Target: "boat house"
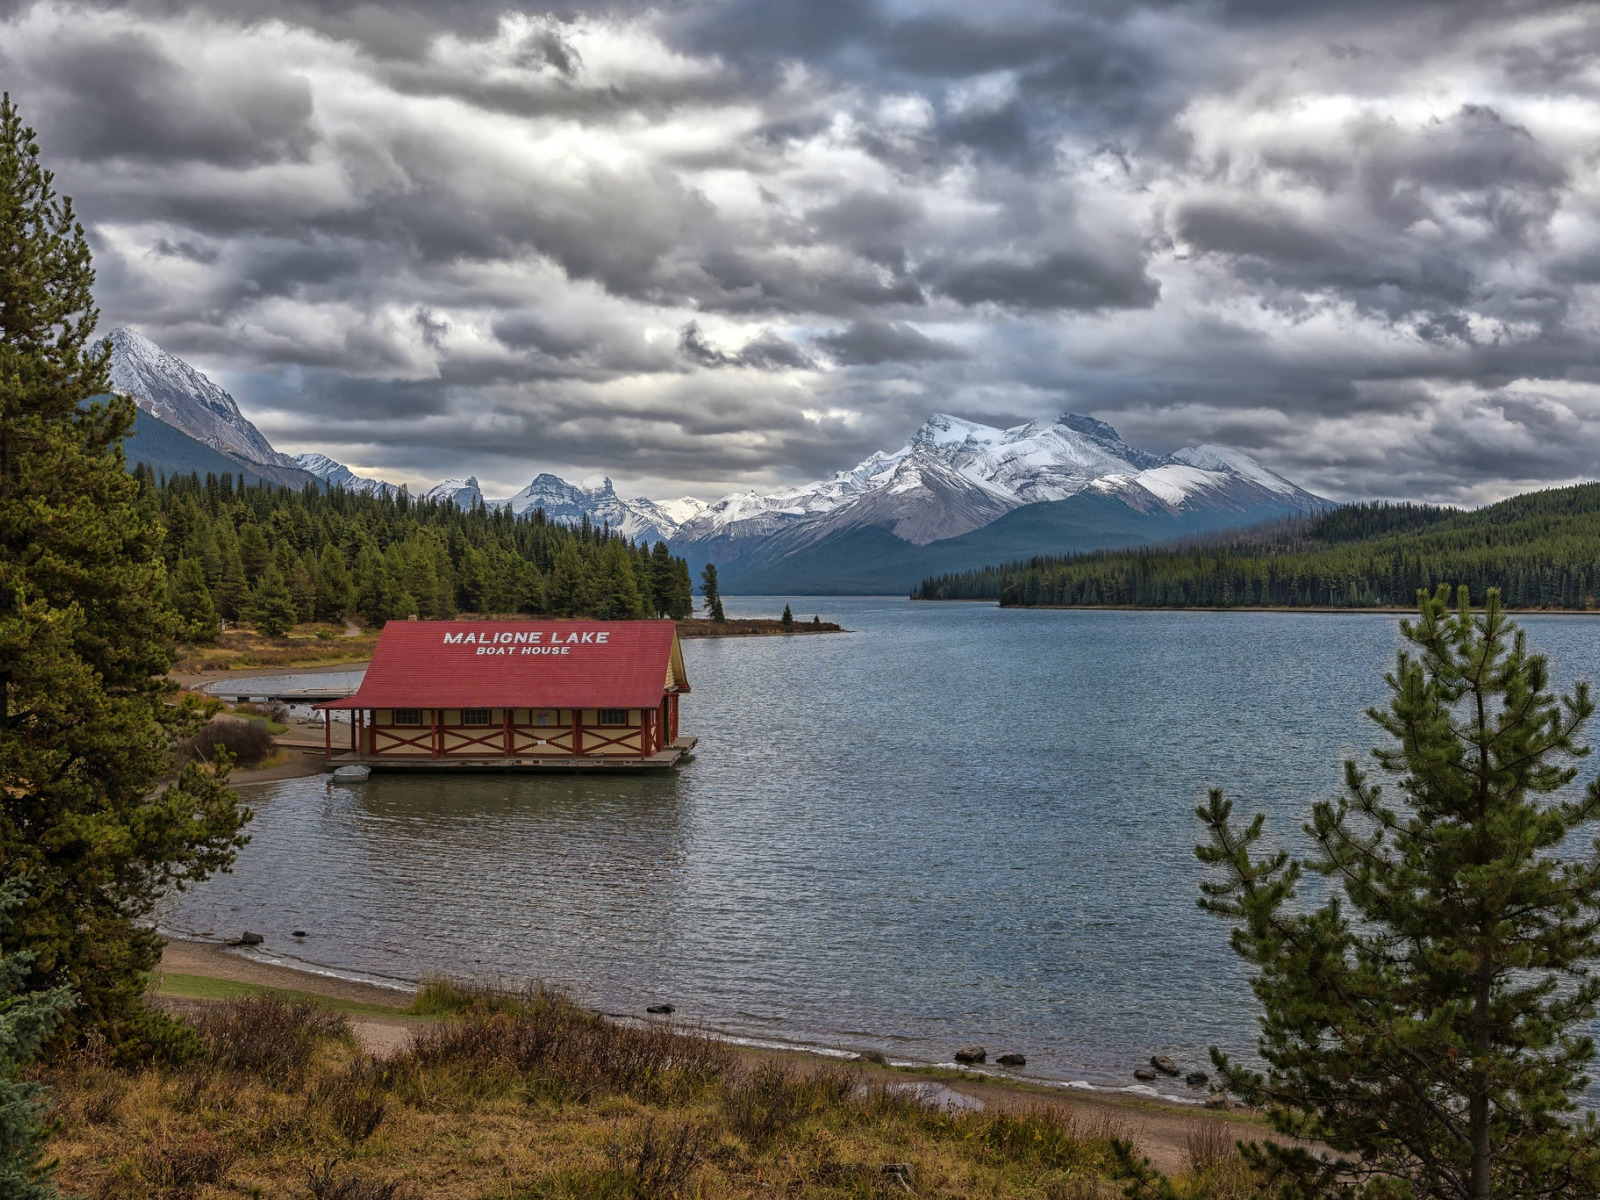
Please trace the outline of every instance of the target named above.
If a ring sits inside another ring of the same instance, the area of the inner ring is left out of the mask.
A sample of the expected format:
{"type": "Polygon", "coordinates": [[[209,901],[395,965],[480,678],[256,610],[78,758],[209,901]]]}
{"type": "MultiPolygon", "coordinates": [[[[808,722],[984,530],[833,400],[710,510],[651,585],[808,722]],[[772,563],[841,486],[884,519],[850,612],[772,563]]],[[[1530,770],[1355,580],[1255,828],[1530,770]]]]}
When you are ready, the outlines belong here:
{"type": "Polygon", "coordinates": [[[390,621],[384,628],[359,690],[352,696],[323,703],[326,756],[333,765],[360,764],[383,769],[657,769],[671,767],[692,750],[696,740],[678,734],[679,697],[690,690],[675,625],[670,621],[584,621],[551,619],[500,621],[390,621]],[[330,712],[349,711],[348,747],[335,746],[330,712]]]}

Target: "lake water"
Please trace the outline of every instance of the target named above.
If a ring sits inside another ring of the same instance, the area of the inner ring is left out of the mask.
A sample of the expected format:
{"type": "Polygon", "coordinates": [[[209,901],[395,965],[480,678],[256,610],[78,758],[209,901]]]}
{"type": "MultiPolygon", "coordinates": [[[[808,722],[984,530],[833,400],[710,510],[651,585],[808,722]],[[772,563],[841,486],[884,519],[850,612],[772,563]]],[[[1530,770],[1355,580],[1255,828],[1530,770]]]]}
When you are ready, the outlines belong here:
{"type": "MultiPolygon", "coordinates": [[[[164,928],[221,938],[251,928],[284,960],[412,981],[438,972],[510,984],[542,979],[610,1013],[640,1013],[648,1003],[672,1002],[681,1018],[742,1038],[824,1047],[883,1050],[897,1060],[944,1062],[965,1043],[1026,1053],[1029,1075],[1120,1086],[1154,1052],[1203,1067],[1208,1044],[1246,1051],[1254,1040],[1253,1000],[1222,923],[1197,911],[1196,807],[1209,785],[1223,785],[1244,810],[1266,809],[1274,836],[1296,848],[1309,802],[1339,787],[1342,761],[1374,744],[1364,707],[1383,700],[1382,676],[1400,642],[1394,615],[1004,611],[987,605],[793,597],[796,617],[841,621],[850,635],[687,641],[682,731],[700,736],[697,760],[674,775],[629,777],[378,776],[358,787],[331,787],[321,776],[245,789],[257,815],[236,869],[169,903],[164,928]]],[[[1562,680],[1600,678],[1600,624],[1547,616],[1523,622],[1562,680]]],[[[729,615],[775,615],[784,599],[736,598],[729,615]]]]}

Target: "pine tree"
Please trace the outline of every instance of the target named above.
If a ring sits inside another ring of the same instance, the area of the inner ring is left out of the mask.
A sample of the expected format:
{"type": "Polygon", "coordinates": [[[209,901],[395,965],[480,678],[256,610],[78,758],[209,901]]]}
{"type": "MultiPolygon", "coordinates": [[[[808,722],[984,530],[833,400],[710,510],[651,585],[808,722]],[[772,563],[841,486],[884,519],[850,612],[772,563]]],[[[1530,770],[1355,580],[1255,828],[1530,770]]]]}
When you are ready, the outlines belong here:
{"type": "Polygon", "coordinates": [[[218,635],[218,616],[199,561],[186,557],[179,560],[171,589],[171,604],[182,620],[182,636],[187,642],[214,642],[218,635]]]}
{"type": "Polygon", "coordinates": [[[546,600],[551,612],[561,616],[570,616],[581,608],[584,590],[583,565],[573,541],[567,539],[557,550],[549,577],[546,583],[546,600]]]}
{"type": "Polygon", "coordinates": [[[657,541],[650,555],[649,588],[649,600],[653,615],[657,617],[665,617],[673,610],[677,580],[676,564],[665,542],[657,541]]]}
{"type": "Polygon", "coordinates": [[[783,627],[788,628],[794,626],[794,618],[791,607],[786,603],[780,618],[780,622],[783,627]]]}
{"type": "Polygon", "coordinates": [[[295,625],[298,614],[291,593],[275,565],[266,568],[257,586],[252,593],[244,616],[258,632],[268,637],[280,637],[295,625]]]}
{"type": "Polygon", "coordinates": [[[1390,1198],[1591,1197],[1600,1194],[1600,1123],[1576,1110],[1596,1049],[1584,1029],[1596,1014],[1600,985],[1587,968],[1600,954],[1600,865],[1590,853],[1575,861],[1559,854],[1569,835],[1600,818],[1600,781],[1564,799],[1585,749],[1575,739],[1594,710],[1586,685],[1559,699],[1549,690],[1549,671],[1489,591],[1482,614],[1470,613],[1464,587],[1452,614],[1444,588],[1420,595],[1420,617],[1401,626],[1412,647],[1398,656],[1388,708],[1368,713],[1391,741],[1373,753],[1378,768],[1398,785],[1399,804],[1385,802],[1381,786],[1348,761],[1344,794],[1316,805],[1306,829],[1318,853],[1304,863],[1283,852],[1252,858],[1264,820],[1237,829],[1219,790],[1199,812],[1211,838],[1196,853],[1221,876],[1203,885],[1202,907],[1237,922],[1232,946],[1258,970],[1252,985],[1264,1011],[1259,1049],[1268,1069],[1257,1073],[1212,1052],[1226,1089],[1265,1109],[1278,1132],[1326,1143],[1337,1155],[1328,1162],[1300,1147],[1250,1146],[1248,1157],[1282,1197],[1390,1198]],[[1305,869],[1335,879],[1343,893],[1306,912],[1293,905],[1305,869]]]}
{"type": "Polygon", "coordinates": [[[237,533],[237,545],[241,564],[247,584],[252,588],[256,586],[272,561],[272,554],[265,535],[259,526],[252,521],[244,521],[237,533]]]}
{"type": "Polygon", "coordinates": [[[232,862],[247,815],[220,775],[191,764],[163,789],[156,784],[171,773],[170,745],[198,728],[192,709],[167,703],[178,618],[167,605],[159,515],[140,503],[139,484],[126,472],[119,441],[133,428],[136,407],[126,398],[86,403],[107,391],[110,344],[90,342],[96,321],[89,249],[69,201],[56,195],[33,138],[7,96],[0,99],[0,860],[9,876],[28,876],[31,888],[20,905],[15,937],[34,958],[27,966],[26,990],[69,987],[80,999],[67,1024],[78,1032],[95,1026],[123,1053],[193,1044],[193,1032],[143,1005],[144,980],[159,958],[160,939],[147,918],[171,886],[198,881],[232,862]]]}
{"type": "Polygon", "coordinates": [[[338,621],[356,608],[355,588],[343,554],[336,545],[330,543],[324,546],[318,559],[314,608],[314,618],[327,621],[338,621]]]}
{"type": "Polygon", "coordinates": [[[365,622],[371,627],[381,627],[391,614],[397,592],[383,556],[370,544],[364,544],[358,552],[355,567],[356,609],[365,622]]]}
{"type": "MultiPolygon", "coordinates": [[[[317,583],[313,573],[307,564],[307,560],[296,561],[292,575],[289,580],[289,588],[296,611],[297,622],[309,622],[314,619],[317,583]]],[[[314,564],[316,560],[310,557],[309,562],[314,564]]]]}
{"type": "Polygon", "coordinates": [[[403,620],[415,618],[419,615],[418,610],[418,602],[410,592],[402,590],[393,598],[388,619],[403,620]]]}
{"type": "Polygon", "coordinates": [[[222,550],[222,570],[220,582],[214,594],[215,599],[222,616],[230,620],[240,620],[249,601],[250,590],[236,543],[230,541],[222,550]]]}
{"type": "Polygon", "coordinates": [[[620,620],[637,619],[645,616],[645,604],[634,573],[631,557],[625,543],[617,539],[610,539],[602,548],[596,578],[596,601],[592,614],[602,620],[620,620]]]}
{"type": "Polygon", "coordinates": [[[706,603],[708,618],[717,623],[725,622],[726,618],[719,590],[716,566],[709,562],[702,571],[702,592],[706,603]]]}
{"type": "MultiPolygon", "coordinates": [[[[20,1076],[64,1018],[74,999],[71,990],[61,985],[43,992],[21,990],[36,956],[25,951],[0,955],[0,1195],[17,1200],[52,1200],[58,1194],[48,1179],[53,1165],[41,1161],[44,1136],[43,1088],[20,1076]]],[[[23,904],[23,880],[11,879],[0,885],[0,923],[10,935],[14,911],[23,904]]]]}

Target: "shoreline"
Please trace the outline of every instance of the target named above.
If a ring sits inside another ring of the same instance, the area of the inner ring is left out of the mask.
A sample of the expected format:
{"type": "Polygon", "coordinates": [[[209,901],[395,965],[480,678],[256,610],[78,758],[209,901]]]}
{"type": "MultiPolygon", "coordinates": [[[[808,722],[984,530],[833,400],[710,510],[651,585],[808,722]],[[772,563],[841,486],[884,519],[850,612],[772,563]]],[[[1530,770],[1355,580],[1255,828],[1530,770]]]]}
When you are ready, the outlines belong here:
{"type": "MultiPolygon", "coordinates": [[[[942,1106],[1018,1108],[1045,1102],[1092,1121],[1113,1121],[1163,1170],[1175,1173],[1186,1164],[1190,1134],[1225,1122],[1243,1137],[1269,1133],[1257,1115],[1244,1109],[1211,1110],[1199,1103],[1157,1093],[1154,1089],[1102,1087],[1085,1082],[1023,1077],[951,1064],[892,1061],[883,1066],[857,1058],[854,1050],[737,1036],[703,1028],[688,1030],[724,1043],[752,1064],[775,1060],[850,1063],[875,1078],[899,1080],[907,1087],[926,1088],[931,1101],[942,1106]]],[[[196,999],[179,989],[163,992],[166,976],[232,985],[234,995],[265,988],[328,1001],[349,1011],[353,1029],[370,1051],[381,1055],[407,1049],[416,1030],[439,1018],[419,1017],[406,1011],[418,986],[411,981],[359,975],[306,963],[295,967],[268,950],[236,951],[220,943],[165,933],[162,961],[152,979],[151,996],[177,1005],[214,1002],[228,994],[220,990],[212,999],[196,999]]],[[[636,1015],[601,1012],[607,1019],[631,1022],[650,1020],[636,1015]]]]}
{"type": "MultiPolygon", "coordinates": [[[[960,598],[959,599],[923,601],[929,603],[985,603],[1010,611],[1081,611],[1159,613],[1259,613],[1333,615],[1417,615],[1417,607],[1385,606],[1356,607],[1318,606],[1148,606],[1126,605],[1016,605],[1002,606],[994,599],[960,598]]],[[[1600,609],[1504,608],[1504,612],[1511,617],[1548,616],[1600,617],[1600,609]]]]}

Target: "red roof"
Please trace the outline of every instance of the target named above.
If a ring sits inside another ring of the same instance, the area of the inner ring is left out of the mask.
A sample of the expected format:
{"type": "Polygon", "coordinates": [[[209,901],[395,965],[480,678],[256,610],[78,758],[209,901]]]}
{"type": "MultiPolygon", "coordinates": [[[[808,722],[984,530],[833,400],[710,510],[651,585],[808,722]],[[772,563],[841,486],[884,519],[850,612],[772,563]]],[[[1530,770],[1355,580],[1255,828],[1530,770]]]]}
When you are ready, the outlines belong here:
{"type": "Polygon", "coordinates": [[[521,621],[390,621],[385,627],[357,694],[317,706],[329,709],[420,708],[647,708],[659,705],[666,690],[689,690],[673,621],[569,621],[549,619],[521,621]]]}

